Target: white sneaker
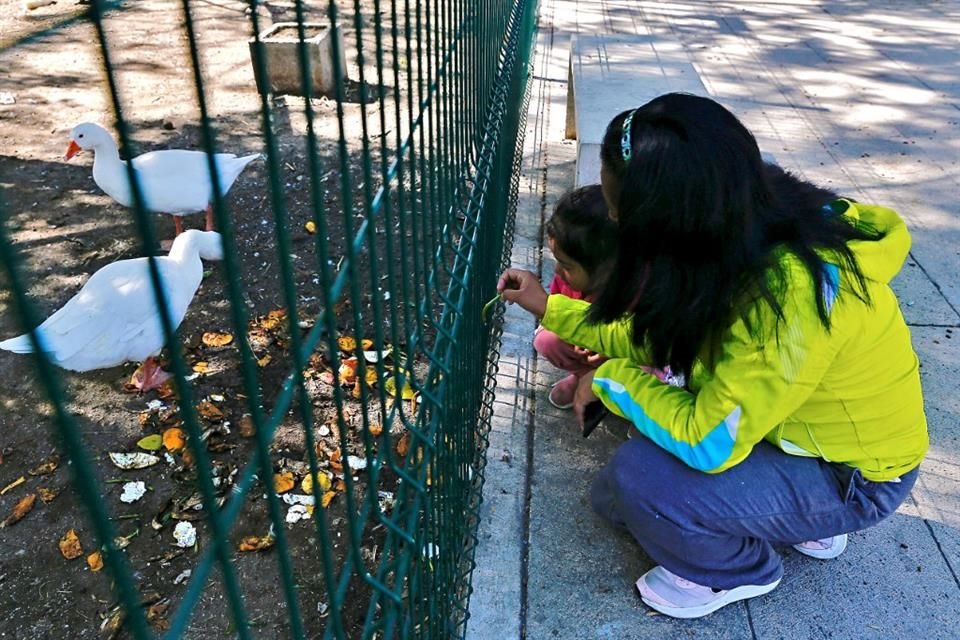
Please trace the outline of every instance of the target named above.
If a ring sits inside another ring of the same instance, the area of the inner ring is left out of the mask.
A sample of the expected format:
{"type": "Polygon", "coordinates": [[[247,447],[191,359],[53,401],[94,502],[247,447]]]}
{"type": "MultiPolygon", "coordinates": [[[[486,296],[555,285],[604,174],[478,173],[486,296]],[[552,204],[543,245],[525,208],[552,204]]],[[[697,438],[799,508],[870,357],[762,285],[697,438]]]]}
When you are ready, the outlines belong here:
{"type": "Polygon", "coordinates": [[[826,560],[834,559],[843,553],[846,548],[848,540],[848,534],[842,534],[835,536],[822,539],[804,542],[792,545],[794,549],[803,554],[817,559],[826,560]]]}
{"type": "Polygon", "coordinates": [[[659,612],[675,618],[698,618],[709,614],[731,603],[765,594],[777,587],[781,579],[766,585],[745,585],[726,590],[714,589],[700,585],[679,577],[661,566],[657,566],[646,573],[636,582],[636,587],[643,601],[649,606],[659,612]]]}

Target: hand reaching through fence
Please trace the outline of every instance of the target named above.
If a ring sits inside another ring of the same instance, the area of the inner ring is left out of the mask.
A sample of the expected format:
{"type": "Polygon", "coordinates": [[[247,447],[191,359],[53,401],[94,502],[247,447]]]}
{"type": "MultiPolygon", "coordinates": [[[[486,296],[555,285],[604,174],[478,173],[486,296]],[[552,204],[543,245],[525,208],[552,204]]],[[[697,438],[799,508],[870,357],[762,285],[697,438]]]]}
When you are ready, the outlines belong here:
{"type": "Polygon", "coordinates": [[[497,290],[504,301],[518,304],[527,311],[538,317],[542,317],[545,313],[548,295],[542,286],[537,275],[529,271],[514,269],[507,269],[500,277],[497,284],[497,290]]]}

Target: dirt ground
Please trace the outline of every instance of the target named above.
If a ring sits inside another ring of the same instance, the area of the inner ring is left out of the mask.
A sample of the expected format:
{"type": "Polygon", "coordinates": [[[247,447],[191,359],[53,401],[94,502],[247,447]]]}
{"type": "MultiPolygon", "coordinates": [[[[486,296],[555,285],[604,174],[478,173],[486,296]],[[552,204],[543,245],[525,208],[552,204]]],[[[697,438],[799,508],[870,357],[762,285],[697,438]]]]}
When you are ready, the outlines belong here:
{"type": "MultiPolygon", "coordinates": [[[[22,38],[86,10],[66,0],[25,13],[19,0],[0,1],[0,182],[7,229],[23,259],[21,267],[38,313],[44,318],[70,298],[94,271],[111,262],[142,255],[132,215],[105,195],[92,180],[90,152],[64,162],[70,128],[87,120],[112,128],[113,118],[93,26],[80,20],[26,41],[22,38]]],[[[57,444],[50,402],[39,384],[30,358],[0,351],[0,521],[34,495],[33,508],[0,530],[0,638],[84,638],[127,637],[118,623],[109,572],[89,566],[98,545],[57,444]],[[68,561],[58,543],[72,529],[76,533],[83,552],[68,561]]],[[[194,511],[195,475],[189,455],[175,449],[154,466],[134,471],[117,468],[107,453],[139,451],[137,441],[177,426],[177,397],[154,391],[141,395],[122,391],[135,365],[81,374],[62,372],[70,411],[83,436],[118,535],[127,537],[126,553],[154,631],[162,631],[190,581],[184,579],[210,541],[202,512],[194,511]],[[180,521],[196,524],[199,543],[190,549],[176,546],[172,531],[180,521]],[[119,500],[126,482],[145,481],[146,496],[130,504],[119,500]]],[[[139,151],[168,148],[201,148],[196,103],[178,2],[126,0],[105,21],[125,110],[139,151]]],[[[202,339],[204,332],[232,333],[223,263],[206,263],[207,275],[180,329],[188,365],[197,374],[192,384],[220,492],[224,497],[252,455],[236,343],[213,347],[202,339]]],[[[249,317],[266,412],[289,371],[289,337],[271,311],[283,307],[265,162],[252,163],[227,196],[249,317]]],[[[240,154],[263,152],[259,107],[247,43],[251,28],[244,2],[225,0],[193,2],[208,86],[206,92],[220,150],[240,154]]],[[[304,227],[311,217],[301,98],[281,96],[274,104],[301,317],[308,323],[320,312],[314,237],[304,227]]],[[[308,369],[322,463],[334,480],[328,514],[338,572],[345,549],[345,502],[339,460],[364,453],[354,432],[349,450],[339,452],[328,360],[320,353],[308,369]]],[[[288,624],[275,550],[234,554],[234,563],[255,637],[287,638],[288,624]]],[[[306,520],[286,526],[308,637],[320,637],[330,611],[312,525],[306,520]]],[[[336,101],[322,97],[314,99],[321,155],[329,168],[321,178],[329,212],[331,259],[344,254],[344,225],[336,159],[336,101]]],[[[231,637],[232,621],[215,570],[194,612],[186,638],[231,637]]],[[[379,103],[360,105],[360,84],[352,81],[344,106],[357,203],[360,199],[359,168],[361,106],[367,111],[370,139],[379,139],[379,103]]],[[[291,411],[272,444],[275,473],[291,472],[299,494],[305,459],[302,429],[291,411]]],[[[256,487],[230,534],[235,550],[242,537],[267,535],[269,526],[263,487],[256,487]]],[[[367,591],[354,580],[341,613],[351,637],[356,636],[367,610],[367,591]]],[[[0,276],[0,339],[21,333],[5,278],[0,276]]],[[[374,567],[384,527],[367,526],[363,557],[374,567]]],[[[294,19],[290,7],[269,2],[260,8],[264,21],[294,19]]],[[[346,425],[358,431],[364,414],[347,389],[346,425]]],[[[349,303],[338,307],[341,335],[355,335],[349,303]]],[[[156,214],[153,229],[160,240],[174,235],[171,218],[156,214]]],[[[353,39],[351,3],[343,3],[346,42],[353,39]]],[[[383,435],[382,446],[402,446],[402,430],[383,435]]],[[[396,483],[387,470],[373,490],[391,491],[396,483]]],[[[351,46],[346,50],[352,80],[358,77],[351,46]]],[[[357,494],[369,489],[363,472],[357,471],[357,494]]],[[[380,404],[369,402],[370,422],[379,421],[380,404]]],[[[188,227],[202,227],[203,214],[184,218],[188,227]]]]}

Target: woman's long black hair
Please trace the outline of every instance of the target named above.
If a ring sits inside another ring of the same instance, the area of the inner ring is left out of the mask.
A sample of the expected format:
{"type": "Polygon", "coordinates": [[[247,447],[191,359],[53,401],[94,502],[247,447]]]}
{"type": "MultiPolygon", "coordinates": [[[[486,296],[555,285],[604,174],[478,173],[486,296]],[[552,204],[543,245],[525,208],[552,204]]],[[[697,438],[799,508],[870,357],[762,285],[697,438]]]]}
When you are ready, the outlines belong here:
{"type": "Polygon", "coordinates": [[[795,254],[812,274],[820,319],[829,330],[829,312],[821,295],[825,275],[823,262],[815,251],[825,250],[836,256],[840,267],[854,283],[856,296],[869,303],[863,275],[847,241],[879,237],[874,231],[855,227],[828,206],[837,196],[763,161],[754,137],[731,112],[709,98],[677,93],[662,95],[634,111],[628,137],[623,140],[623,123],[629,112],[618,114],[608,126],[601,149],[603,192],[616,213],[620,232],[613,274],[591,305],[590,320],[605,323],[632,313],[634,342],[651,347],[654,366],[669,366],[676,372],[689,373],[697,356],[706,355],[709,367],[724,332],[738,316],[749,323],[751,309],[759,302],[767,302],[781,321],[783,275],[775,253],[782,248],[795,254]],[[629,147],[630,160],[624,161],[624,145],[629,147]]]}

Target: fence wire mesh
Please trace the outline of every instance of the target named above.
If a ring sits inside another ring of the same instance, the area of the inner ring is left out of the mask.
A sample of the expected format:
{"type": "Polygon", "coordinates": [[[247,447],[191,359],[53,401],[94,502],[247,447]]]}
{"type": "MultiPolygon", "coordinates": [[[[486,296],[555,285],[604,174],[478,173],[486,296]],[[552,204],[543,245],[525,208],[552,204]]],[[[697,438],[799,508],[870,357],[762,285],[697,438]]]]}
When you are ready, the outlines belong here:
{"type": "MultiPolygon", "coordinates": [[[[71,637],[128,637],[457,638],[465,631],[499,339],[499,315],[480,317],[510,250],[535,3],[516,0],[361,0],[322,3],[147,2],[139,5],[92,0],[73,16],[58,16],[48,28],[4,39],[4,57],[57,43],[58,34],[80,29],[103,69],[98,88],[122,158],[138,158],[156,120],[140,117],[170,89],[160,80],[144,95],[129,78],[149,63],[188,79],[178,122],[159,121],[181,143],[204,152],[202,171],[189,173],[185,156],[173,156],[160,190],[150,162],[113,164],[126,200],[105,186],[109,145],[95,147],[93,207],[114,207],[131,239],[124,256],[102,254],[86,264],[121,265],[150,296],[138,309],[107,286],[100,311],[119,321],[144,315],[166,345],[160,357],[173,379],[146,393],[123,394],[115,381],[126,372],[67,373],[53,324],[31,331],[75,291],[58,291],[31,247],[24,247],[33,214],[16,192],[20,168],[11,157],[0,163],[0,252],[4,335],[26,330],[34,367],[25,384],[45,390],[49,403],[3,396],[6,409],[24,414],[38,406],[33,439],[49,424],[73,473],[72,491],[90,518],[77,527],[97,550],[105,567],[94,634],[75,626],[71,637]],[[210,183],[209,216],[222,244],[222,263],[204,262],[203,282],[185,317],[158,241],[170,233],[162,196],[189,192],[197,183],[210,183]],[[91,437],[89,407],[77,389],[92,375],[102,403],[125,409],[124,427],[105,439],[91,437]],[[239,179],[241,196],[229,192],[234,179],[217,154],[238,146],[261,156],[239,179]],[[145,478],[152,508],[139,511],[117,502],[115,485],[145,478]],[[248,35],[248,54],[216,66],[217,39],[227,33],[248,35]],[[243,91],[251,110],[225,115],[223,94],[243,91]],[[163,20],[173,21],[182,58],[160,45],[163,20]],[[131,471],[117,452],[145,454],[156,464],[131,471]],[[135,12],[142,37],[132,44],[122,21],[135,12]],[[228,77],[247,77],[256,87],[226,86],[228,77]],[[173,538],[192,529],[197,542],[173,538]],[[116,261],[137,251],[147,259],[116,261]]],[[[106,349],[136,339],[110,325],[98,345],[75,343],[78,349],[106,349]]],[[[53,555],[67,583],[84,568],[53,555]]],[[[0,351],[0,366],[27,372],[16,356],[0,351]]],[[[2,534],[13,540],[15,521],[2,534]]],[[[27,495],[11,489],[9,502],[27,495]]]]}

